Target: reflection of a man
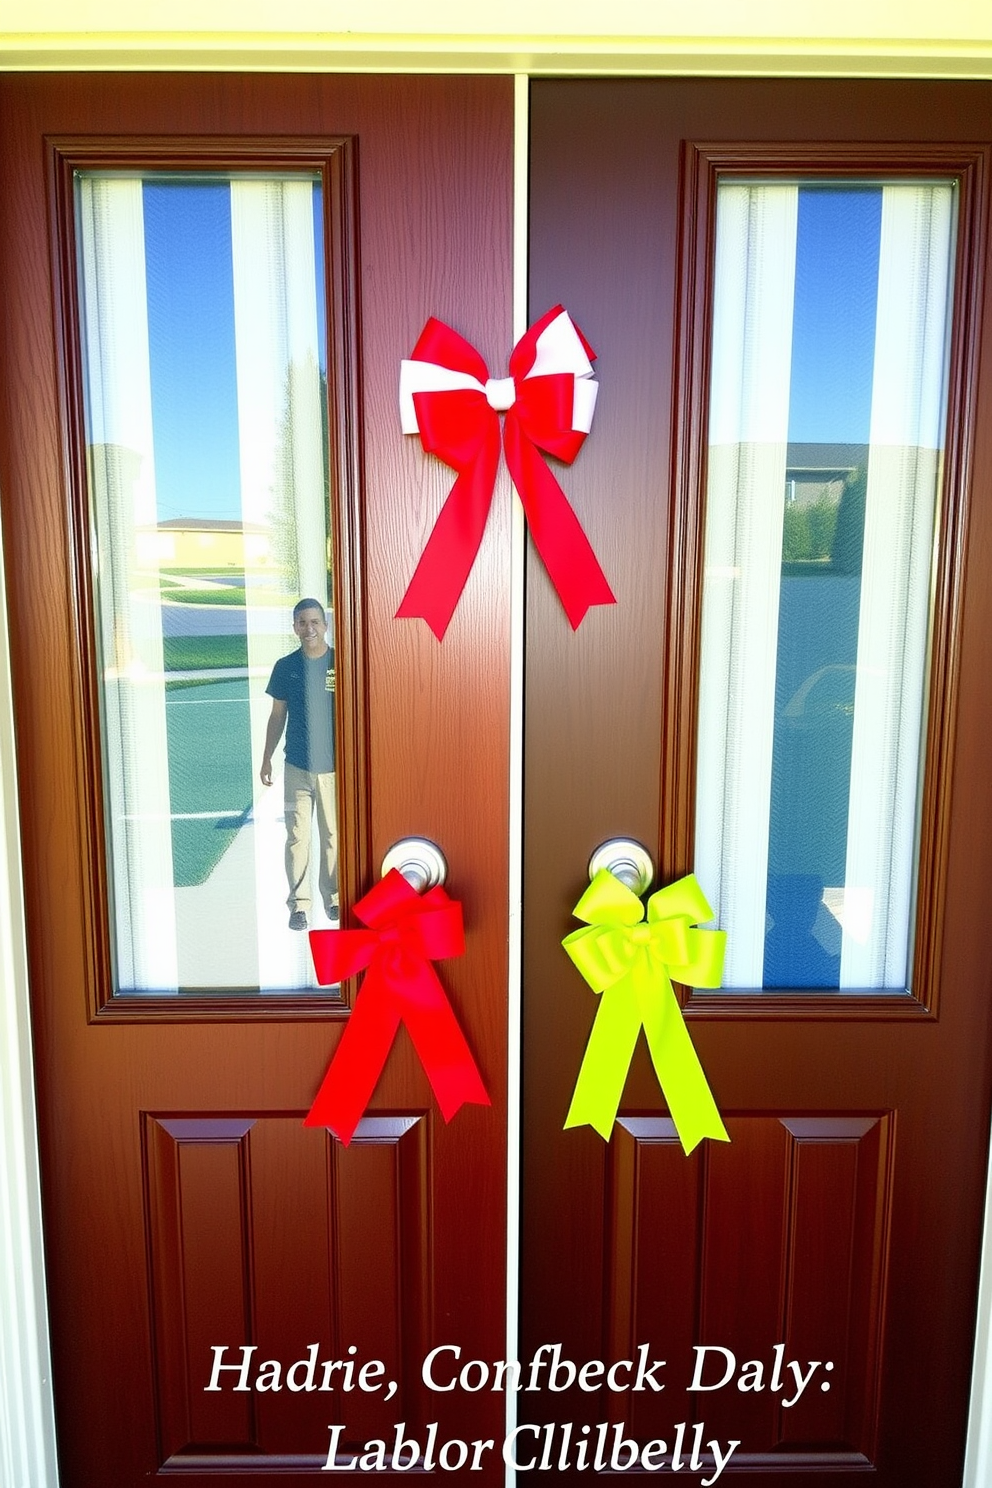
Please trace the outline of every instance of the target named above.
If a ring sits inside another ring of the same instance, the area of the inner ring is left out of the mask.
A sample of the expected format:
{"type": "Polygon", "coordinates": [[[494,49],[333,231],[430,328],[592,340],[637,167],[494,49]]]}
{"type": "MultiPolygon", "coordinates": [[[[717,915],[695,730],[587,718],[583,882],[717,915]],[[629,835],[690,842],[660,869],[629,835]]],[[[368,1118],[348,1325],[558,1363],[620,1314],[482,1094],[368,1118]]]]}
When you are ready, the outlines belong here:
{"type": "Polygon", "coordinates": [[[315,599],[302,598],[293,609],[293,628],[301,647],[275,663],[266,691],[274,699],[267,727],[260,776],[263,786],[272,784],[272,755],[286,728],[284,792],[287,836],[285,860],[288,883],[289,929],[306,931],[311,900],[309,872],[312,818],[316,811],[319,840],[319,888],[328,919],[339,919],[338,896],[334,889],[337,852],[335,766],[334,651],[326,642],[327,619],[322,605],[315,599]]]}

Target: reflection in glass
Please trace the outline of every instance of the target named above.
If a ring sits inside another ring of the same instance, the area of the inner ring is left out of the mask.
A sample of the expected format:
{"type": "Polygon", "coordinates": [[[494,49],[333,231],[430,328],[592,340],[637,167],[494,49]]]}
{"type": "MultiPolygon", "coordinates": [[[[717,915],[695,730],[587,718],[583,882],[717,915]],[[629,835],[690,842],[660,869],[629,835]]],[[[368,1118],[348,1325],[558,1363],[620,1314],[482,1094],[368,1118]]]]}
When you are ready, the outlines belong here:
{"type": "Polygon", "coordinates": [[[933,541],[944,420],[946,355],[953,256],[955,193],[951,182],[870,185],[840,182],[767,185],[723,182],[718,192],[697,779],[696,870],[728,935],[726,987],[905,989],[910,954],[933,541]]]}
{"type": "MultiPolygon", "coordinates": [[[[289,891],[282,779],[268,788],[259,781],[273,699],[267,688],[277,660],[303,643],[294,632],[293,605],[303,596],[326,608],[330,591],[322,222],[320,183],[310,175],[261,179],[86,172],[76,182],[88,458],[100,653],[105,807],[110,861],[115,990],[122,992],[293,990],[314,985],[307,937],[288,928],[288,915],[318,885],[321,850],[314,813],[295,859],[306,864],[305,883],[289,891]]],[[[310,924],[327,927],[338,889],[325,883],[306,905],[310,924]]],[[[333,739],[333,648],[326,651],[326,701],[333,739]]],[[[330,776],[331,813],[335,816],[333,761],[330,776]]],[[[283,774],[280,748],[273,773],[283,774]]]]}

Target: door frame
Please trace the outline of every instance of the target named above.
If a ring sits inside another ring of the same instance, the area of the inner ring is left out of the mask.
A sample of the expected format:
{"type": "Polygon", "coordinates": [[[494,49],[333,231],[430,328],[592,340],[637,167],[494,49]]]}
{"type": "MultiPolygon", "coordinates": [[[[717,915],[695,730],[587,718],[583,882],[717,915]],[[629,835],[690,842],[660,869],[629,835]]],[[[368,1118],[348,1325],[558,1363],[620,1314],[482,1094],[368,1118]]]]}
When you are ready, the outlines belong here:
{"type": "MultiPolygon", "coordinates": [[[[0,1193],[13,1219],[0,1236],[0,1459],[13,1467],[14,1480],[38,1488],[58,1488],[44,1265],[17,799],[16,744],[9,660],[6,595],[0,566],[0,981],[6,990],[0,1015],[0,1193]]],[[[511,542],[509,1023],[510,1051],[508,1119],[507,1358],[516,1357],[519,1082],[520,952],[521,921],[524,523],[519,503],[515,503],[511,542]]],[[[564,70],[602,75],[699,75],[699,56],[662,57],[657,47],[644,42],[638,60],[635,44],[624,42],[623,53],[578,53],[563,70],[560,49],[553,64],[531,53],[531,70],[515,71],[512,56],[463,48],[443,71],[496,71],[514,74],[514,143],[513,306],[514,337],[521,335],[527,322],[527,233],[528,91],[531,77],[564,70]]],[[[963,1488],[978,1488],[992,1477],[992,1188],[987,1195],[968,1436],[963,1488]]],[[[308,53],[307,71],[367,71],[381,52],[380,73],[439,70],[425,49],[410,47],[405,61],[385,34],[365,53],[334,51],[308,53]]],[[[843,46],[835,39],[804,55],[804,74],[827,77],[842,70],[867,77],[891,75],[890,54],[900,52],[897,43],[870,51],[856,41],[843,46]]],[[[785,70],[782,48],[759,55],[737,42],[729,49],[712,42],[704,57],[706,71],[773,74],[785,70]]],[[[925,58],[906,49],[899,71],[902,76],[992,78],[992,57],[974,55],[963,70],[951,68],[937,48],[925,58]]],[[[79,70],[78,51],[55,45],[50,51],[7,55],[8,70],[79,70]]],[[[219,63],[218,54],[187,35],[183,62],[171,51],[168,67],[201,70],[219,63]]],[[[146,42],[113,63],[118,70],[139,70],[153,63],[154,49],[146,42]]],[[[301,70],[277,51],[265,70],[301,70]]],[[[513,1427],[514,1395],[507,1393],[507,1430],[513,1427]]]]}

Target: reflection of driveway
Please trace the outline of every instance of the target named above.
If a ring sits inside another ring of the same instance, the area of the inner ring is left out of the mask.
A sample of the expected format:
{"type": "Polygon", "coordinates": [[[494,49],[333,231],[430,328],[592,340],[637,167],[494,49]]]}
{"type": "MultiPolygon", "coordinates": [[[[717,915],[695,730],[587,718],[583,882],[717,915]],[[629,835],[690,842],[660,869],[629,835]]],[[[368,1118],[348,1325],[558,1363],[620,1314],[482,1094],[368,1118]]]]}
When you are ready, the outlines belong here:
{"type": "MultiPolygon", "coordinates": [[[[166,600],[161,603],[162,629],[164,637],[187,637],[246,634],[246,611],[243,606],[184,604],[166,600]]],[[[252,611],[252,629],[254,634],[285,635],[291,629],[285,610],[259,607],[252,611]]]]}
{"type": "MultiPolygon", "coordinates": [[[[180,985],[190,990],[213,992],[243,987],[265,991],[318,990],[307,936],[288,931],[283,856],[285,832],[281,783],[268,790],[258,786],[252,814],[202,885],[175,889],[180,985]]],[[[335,928],[324,917],[320,894],[314,894],[313,928],[335,928]]],[[[315,827],[311,861],[318,862],[315,827]]]]}

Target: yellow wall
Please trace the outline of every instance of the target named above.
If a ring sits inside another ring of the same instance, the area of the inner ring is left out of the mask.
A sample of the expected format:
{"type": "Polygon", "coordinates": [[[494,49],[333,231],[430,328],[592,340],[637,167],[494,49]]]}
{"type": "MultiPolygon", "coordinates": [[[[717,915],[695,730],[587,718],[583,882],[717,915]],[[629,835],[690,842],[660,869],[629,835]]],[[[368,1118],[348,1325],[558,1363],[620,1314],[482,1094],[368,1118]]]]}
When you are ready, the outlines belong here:
{"type": "Polygon", "coordinates": [[[177,567],[210,571],[220,568],[245,569],[246,565],[252,567],[267,566],[269,561],[269,542],[266,534],[217,530],[155,529],[143,528],[136,531],[136,557],[139,564],[164,568],[177,567]]]}
{"type": "Polygon", "coordinates": [[[886,73],[939,76],[992,76],[992,3],[988,0],[747,0],[504,0],[468,6],[464,0],[4,0],[0,21],[0,66],[7,68],[161,67],[291,69],[518,70],[548,72],[648,71],[886,73]]]}

